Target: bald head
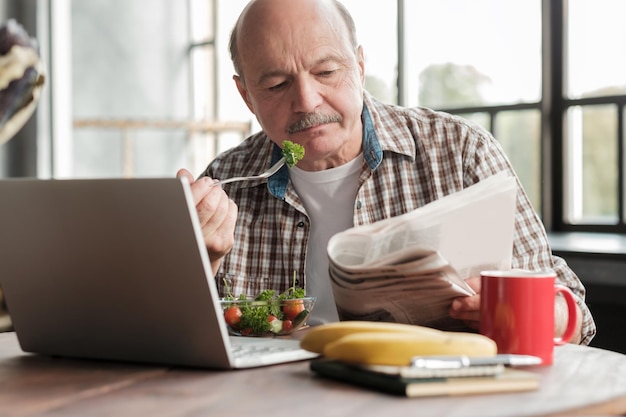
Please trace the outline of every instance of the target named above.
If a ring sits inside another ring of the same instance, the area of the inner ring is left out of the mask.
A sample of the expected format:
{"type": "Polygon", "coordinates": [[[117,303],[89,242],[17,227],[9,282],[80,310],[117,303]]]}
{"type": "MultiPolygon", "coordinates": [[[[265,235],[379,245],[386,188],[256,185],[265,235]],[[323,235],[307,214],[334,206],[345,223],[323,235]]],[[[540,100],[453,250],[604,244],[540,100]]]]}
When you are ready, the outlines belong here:
{"type": "Polygon", "coordinates": [[[356,36],[356,27],[350,14],[343,4],[336,0],[251,0],[241,13],[231,33],[229,45],[230,52],[235,71],[243,79],[243,72],[242,57],[240,53],[242,44],[261,41],[264,31],[271,31],[274,26],[286,21],[296,25],[304,25],[309,24],[313,21],[327,21],[335,31],[343,31],[347,42],[356,51],[358,44],[356,36]]]}
{"type": "Polygon", "coordinates": [[[363,49],[356,43],[352,20],[343,7],[335,0],[252,0],[241,14],[231,36],[231,52],[237,74],[233,78],[239,92],[250,111],[255,115],[267,137],[279,145],[287,139],[306,147],[305,156],[298,166],[306,170],[321,170],[341,165],[355,158],[361,150],[364,71],[363,49]]]}

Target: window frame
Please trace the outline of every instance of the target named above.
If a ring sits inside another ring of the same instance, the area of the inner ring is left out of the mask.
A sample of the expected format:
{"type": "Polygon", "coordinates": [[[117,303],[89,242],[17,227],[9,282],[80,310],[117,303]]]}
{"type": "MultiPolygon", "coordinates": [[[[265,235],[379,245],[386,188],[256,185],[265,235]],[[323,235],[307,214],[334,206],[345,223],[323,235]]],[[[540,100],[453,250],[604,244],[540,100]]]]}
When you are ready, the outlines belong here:
{"type": "Polygon", "coordinates": [[[568,98],[565,90],[566,58],[566,43],[568,26],[567,15],[568,0],[542,0],[543,4],[544,69],[543,78],[547,85],[543,88],[544,98],[543,118],[545,125],[542,140],[546,154],[544,158],[545,173],[542,177],[545,184],[551,184],[551,189],[546,191],[543,199],[550,203],[550,211],[542,213],[553,231],[564,232],[590,232],[621,233],[626,232],[626,220],[624,214],[624,158],[623,154],[624,122],[624,108],[626,104],[626,95],[599,96],[586,98],[568,98]],[[618,220],[616,224],[572,224],[566,221],[565,215],[566,181],[565,172],[566,168],[564,158],[568,133],[566,121],[567,114],[572,107],[593,105],[611,104],[617,107],[617,132],[618,184],[618,220]]]}
{"type": "MultiPolygon", "coordinates": [[[[437,109],[453,114],[482,113],[486,114],[490,121],[489,130],[494,131],[497,115],[504,111],[536,109],[541,112],[541,173],[541,207],[539,213],[548,231],[561,232],[587,232],[626,233],[625,182],[624,178],[626,171],[624,153],[626,95],[599,96],[586,98],[566,98],[565,79],[566,64],[565,55],[568,24],[567,19],[568,0],[541,0],[542,17],[542,87],[540,101],[497,105],[444,108],[437,109]],[[597,104],[611,104],[616,106],[617,114],[617,125],[618,185],[618,224],[603,224],[589,223],[573,224],[566,221],[565,212],[567,179],[565,174],[566,164],[564,160],[567,136],[566,116],[570,108],[577,106],[599,105],[597,104]]],[[[397,84],[398,90],[398,103],[402,105],[407,100],[403,93],[403,88],[406,84],[404,70],[404,47],[405,41],[402,23],[403,19],[399,18],[399,52],[399,71],[397,84]]],[[[404,10],[405,0],[397,0],[399,13],[404,10]]]]}

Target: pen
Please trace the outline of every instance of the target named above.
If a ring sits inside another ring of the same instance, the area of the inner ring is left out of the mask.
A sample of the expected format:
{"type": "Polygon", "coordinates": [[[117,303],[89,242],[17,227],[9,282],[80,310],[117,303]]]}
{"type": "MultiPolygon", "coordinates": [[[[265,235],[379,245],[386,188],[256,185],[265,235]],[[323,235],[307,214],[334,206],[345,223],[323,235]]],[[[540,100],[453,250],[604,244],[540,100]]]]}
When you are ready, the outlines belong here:
{"type": "Polygon", "coordinates": [[[421,356],[412,358],[411,363],[411,367],[425,369],[453,369],[477,366],[502,365],[507,366],[523,366],[540,365],[542,362],[541,358],[535,356],[510,354],[501,354],[487,357],[453,356],[421,356]]]}

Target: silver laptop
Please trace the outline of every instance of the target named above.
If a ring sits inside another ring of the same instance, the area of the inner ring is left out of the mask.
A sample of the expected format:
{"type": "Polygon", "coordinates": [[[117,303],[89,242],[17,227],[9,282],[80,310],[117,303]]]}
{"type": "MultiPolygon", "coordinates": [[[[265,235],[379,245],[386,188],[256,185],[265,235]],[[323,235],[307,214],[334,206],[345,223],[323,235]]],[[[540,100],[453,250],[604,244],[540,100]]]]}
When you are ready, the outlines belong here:
{"type": "Polygon", "coordinates": [[[56,180],[14,179],[0,180],[0,283],[20,346],[24,351],[56,356],[165,364],[178,366],[223,369],[253,367],[309,359],[317,355],[299,348],[297,340],[278,338],[250,338],[229,336],[219,303],[219,295],[209,263],[189,185],[186,181],[174,178],[146,179],[108,179],[56,180]]]}

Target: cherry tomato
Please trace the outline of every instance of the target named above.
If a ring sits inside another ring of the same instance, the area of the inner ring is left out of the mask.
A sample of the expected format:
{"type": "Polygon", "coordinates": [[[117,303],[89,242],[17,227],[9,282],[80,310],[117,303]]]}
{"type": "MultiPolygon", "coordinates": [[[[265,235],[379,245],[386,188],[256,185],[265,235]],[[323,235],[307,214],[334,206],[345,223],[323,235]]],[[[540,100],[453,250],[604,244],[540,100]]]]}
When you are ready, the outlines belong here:
{"type": "Polygon", "coordinates": [[[293,330],[293,322],[290,320],[285,320],[284,322],[283,320],[281,334],[286,334],[293,330]]]}
{"type": "Polygon", "coordinates": [[[270,314],[267,319],[269,323],[270,323],[278,318],[276,317],[275,316],[270,314]]]}
{"type": "Polygon", "coordinates": [[[239,323],[240,322],[242,313],[239,307],[233,306],[232,306],[225,310],[224,314],[225,320],[228,325],[233,328],[236,328],[239,323]]]}
{"type": "Polygon", "coordinates": [[[285,304],[283,305],[282,310],[286,317],[290,320],[294,320],[305,308],[302,300],[285,300],[285,304]]]}

